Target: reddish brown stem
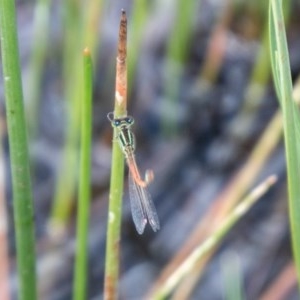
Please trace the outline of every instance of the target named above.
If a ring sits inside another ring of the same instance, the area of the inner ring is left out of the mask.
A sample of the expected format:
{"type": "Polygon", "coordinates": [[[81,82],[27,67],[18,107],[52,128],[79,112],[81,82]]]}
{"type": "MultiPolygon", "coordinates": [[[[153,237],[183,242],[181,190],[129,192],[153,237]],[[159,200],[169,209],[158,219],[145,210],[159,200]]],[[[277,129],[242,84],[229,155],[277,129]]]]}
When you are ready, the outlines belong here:
{"type": "Polygon", "coordinates": [[[121,107],[115,112],[115,116],[119,116],[120,111],[125,110],[126,112],[127,100],[127,66],[126,62],[127,54],[127,46],[126,48],[127,40],[127,20],[126,13],[123,9],[120,23],[119,34],[118,50],[116,64],[116,85],[115,89],[116,93],[115,97],[116,103],[116,108],[121,107]]]}

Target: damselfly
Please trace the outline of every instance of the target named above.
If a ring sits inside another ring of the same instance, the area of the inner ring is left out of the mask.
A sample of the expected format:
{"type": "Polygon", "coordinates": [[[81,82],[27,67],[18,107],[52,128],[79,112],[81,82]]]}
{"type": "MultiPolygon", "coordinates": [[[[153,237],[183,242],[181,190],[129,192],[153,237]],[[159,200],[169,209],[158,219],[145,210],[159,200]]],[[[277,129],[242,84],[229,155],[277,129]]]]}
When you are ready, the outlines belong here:
{"type": "Polygon", "coordinates": [[[141,177],[135,158],[135,137],[131,129],[134,122],[134,119],[130,116],[126,116],[119,118],[114,118],[113,113],[109,113],[107,117],[111,122],[112,125],[117,131],[116,137],[120,147],[125,157],[129,170],[129,192],[132,216],[136,229],[140,235],[143,232],[148,221],[154,231],[159,230],[160,226],[158,216],[150,195],[147,189],[147,187],[153,179],[153,172],[148,170],[146,172],[144,181],[141,177]]]}

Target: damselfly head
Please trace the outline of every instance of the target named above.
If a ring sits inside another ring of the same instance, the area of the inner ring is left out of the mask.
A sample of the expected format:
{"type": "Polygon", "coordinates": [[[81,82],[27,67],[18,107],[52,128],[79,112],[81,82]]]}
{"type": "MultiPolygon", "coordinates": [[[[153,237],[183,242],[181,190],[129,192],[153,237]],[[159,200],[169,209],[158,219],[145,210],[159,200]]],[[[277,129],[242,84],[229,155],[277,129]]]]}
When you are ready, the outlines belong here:
{"type": "Polygon", "coordinates": [[[123,125],[128,126],[129,126],[133,125],[134,121],[134,118],[130,116],[126,116],[118,118],[114,118],[114,116],[113,112],[109,112],[107,116],[108,119],[111,123],[113,127],[119,127],[123,125]]]}

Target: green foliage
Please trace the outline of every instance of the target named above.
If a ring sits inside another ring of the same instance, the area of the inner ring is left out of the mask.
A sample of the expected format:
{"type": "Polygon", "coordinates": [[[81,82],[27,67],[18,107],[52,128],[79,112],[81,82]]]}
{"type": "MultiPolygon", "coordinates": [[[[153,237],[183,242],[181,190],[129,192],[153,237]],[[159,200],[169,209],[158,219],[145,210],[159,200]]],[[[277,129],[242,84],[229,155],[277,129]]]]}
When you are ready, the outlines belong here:
{"type": "Polygon", "coordinates": [[[17,263],[19,287],[18,291],[19,299],[24,300],[33,300],[37,298],[36,292],[35,252],[33,200],[32,196],[30,172],[30,167],[28,151],[26,125],[23,103],[23,97],[17,35],[15,6],[14,1],[6,0],[0,0],[0,16],[1,46],[5,92],[5,99],[9,141],[10,151],[10,165],[12,178],[14,219],[16,237],[17,259],[17,263]]]}
{"type": "Polygon", "coordinates": [[[92,108],[92,65],[91,56],[87,47],[84,51],[84,64],[83,68],[84,82],[84,91],[81,103],[81,110],[82,114],[81,123],[81,140],[80,163],[79,192],[77,222],[77,246],[75,266],[74,293],[74,299],[79,300],[87,299],[86,291],[87,275],[87,267],[88,233],[90,201],[91,154],[92,108]]]}

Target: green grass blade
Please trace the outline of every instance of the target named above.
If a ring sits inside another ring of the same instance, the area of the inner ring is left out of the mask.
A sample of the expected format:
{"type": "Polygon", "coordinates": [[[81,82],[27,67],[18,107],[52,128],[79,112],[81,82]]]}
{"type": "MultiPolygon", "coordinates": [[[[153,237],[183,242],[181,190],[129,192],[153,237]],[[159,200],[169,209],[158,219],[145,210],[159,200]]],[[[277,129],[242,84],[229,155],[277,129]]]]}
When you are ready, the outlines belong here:
{"type": "Polygon", "coordinates": [[[169,40],[168,49],[168,59],[169,59],[178,63],[183,63],[186,59],[189,48],[188,46],[190,42],[192,31],[191,32],[196,7],[201,4],[193,1],[186,2],[188,1],[180,0],[175,4],[177,5],[176,10],[177,11],[176,18],[173,30],[169,40]]]}
{"type": "MultiPolygon", "coordinates": [[[[275,57],[276,51],[272,51],[272,49],[277,49],[276,45],[275,32],[274,24],[275,22],[273,16],[272,9],[271,11],[271,6],[270,4],[269,15],[269,30],[270,50],[271,50],[270,53],[271,63],[273,74],[274,85],[278,96],[280,95],[279,88],[280,87],[277,68],[276,59],[275,57]]],[[[279,103],[281,106],[281,99],[279,96],[279,103]]]]}
{"type": "Polygon", "coordinates": [[[79,97],[82,93],[82,59],[81,55],[82,45],[82,26],[81,3],[77,0],[66,0],[63,5],[64,11],[64,32],[65,36],[64,40],[63,59],[64,63],[63,67],[64,95],[68,110],[66,117],[66,135],[64,148],[62,154],[62,163],[57,177],[57,181],[52,210],[49,225],[49,234],[55,238],[61,238],[65,233],[67,222],[71,213],[74,197],[75,183],[78,172],[78,156],[79,152],[78,145],[79,138],[80,108],[80,99],[79,97]]]}
{"type": "Polygon", "coordinates": [[[0,0],[0,15],[1,45],[5,93],[5,99],[9,141],[10,151],[10,158],[13,192],[13,197],[14,219],[16,235],[17,258],[17,262],[19,286],[19,299],[24,300],[33,300],[37,298],[36,292],[35,252],[34,222],[29,160],[25,117],[24,112],[22,87],[17,36],[15,2],[10,0],[0,0]]]}
{"type": "Polygon", "coordinates": [[[81,1],[66,0],[64,3],[65,21],[64,65],[64,85],[65,87],[64,96],[68,106],[66,136],[65,144],[62,155],[62,166],[57,179],[57,183],[49,225],[49,233],[55,237],[56,233],[59,237],[64,234],[67,223],[71,214],[74,203],[74,196],[76,185],[76,178],[78,171],[78,149],[80,114],[80,99],[82,83],[82,64],[81,49],[87,45],[92,53],[97,53],[98,44],[97,39],[98,35],[96,29],[103,4],[103,0],[95,0],[91,1],[87,4],[81,1]]]}
{"type": "Polygon", "coordinates": [[[165,89],[166,101],[169,101],[165,104],[168,109],[168,118],[163,119],[162,123],[164,134],[171,137],[177,134],[178,128],[177,124],[179,115],[179,102],[178,98],[180,82],[180,79],[183,73],[183,63],[186,61],[188,52],[190,49],[190,45],[192,34],[192,27],[196,9],[198,5],[200,5],[199,1],[190,1],[180,0],[173,3],[176,5],[176,14],[175,21],[167,47],[167,56],[166,67],[165,67],[167,74],[170,74],[169,79],[165,84],[165,89]]]}
{"type": "Polygon", "coordinates": [[[183,277],[187,275],[196,263],[206,254],[219,244],[224,237],[239,219],[241,219],[252,206],[263,194],[267,192],[270,187],[276,182],[276,176],[270,176],[262,183],[257,187],[236,206],[229,215],[224,221],[219,228],[188,256],[184,262],[168,277],[161,289],[155,291],[153,295],[151,295],[151,299],[158,300],[165,299],[172,291],[176,287],[183,277]]]}
{"type": "Polygon", "coordinates": [[[84,76],[84,91],[81,106],[82,117],[81,120],[81,141],[80,164],[79,195],[77,221],[77,234],[76,239],[77,243],[76,248],[75,273],[74,285],[73,289],[74,293],[73,298],[76,300],[82,300],[87,299],[86,293],[87,275],[87,265],[88,231],[89,220],[90,198],[91,147],[92,115],[92,64],[90,52],[87,48],[84,51],[84,64],[83,68],[84,76]]]}
{"type": "Polygon", "coordinates": [[[132,87],[134,80],[135,73],[138,60],[140,56],[141,48],[141,44],[145,28],[145,24],[149,13],[149,2],[146,0],[135,0],[133,4],[133,8],[131,22],[129,31],[130,33],[128,47],[129,51],[128,60],[128,94],[131,94],[132,87]]]}
{"type": "Polygon", "coordinates": [[[281,104],[283,119],[284,136],[286,156],[289,204],[289,212],[291,232],[294,258],[299,282],[300,279],[300,200],[300,187],[299,183],[300,177],[300,152],[299,141],[297,141],[297,128],[299,128],[299,114],[292,97],[292,82],[287,45],[282,8],[282,1],[278,0],[270,0],[270,27],[271,53],[273,70],[275,83],[277,86],[278,97],[281,104]]]}
{"type": "Polygon", "coordinates": [[[241,263],[238,254],[232,251],[226,253],[222,255],[221,264],[222,278],[224,293],[224,300],[241,300],[245,299],[243,289],[241,266],[241,263]]]}
{"type": "MultiPolygon", "coordinates": [[[[282,100],[281,102],[282,97],[280,96],[281,90],[280,85],[279,70],[278,61],[276,57],[277,55],[277,51],[270,51],[271,61],[272,68],[273,72],[274,83],[279,102],[280,105],[282,105],[282,100]]],[[[270,45],[270,49],[277,49],[277,43],[276,39],[275,26],[274,27],[275,21],[272,12],[271,8],[269,11],[269,33],[270,45]]],[[[299,113],[295,113],[296,124],[296,133],[298,137],[299,140],[300,138],[300,115],[299,113]]],[[[293,111],[296,112],[298,109],[296,103],[293,101],[292,105],[294,106],[293,111]]],[[[285,7],[287,11],[287,4],[288,0],[287,2],[285,2],[285,7]]],[[[290,4],[289,7],[291,6],[290,4]]]]}
{"type": "Polygon", "coordinates": [[[83,16],[84,14],[83,20],[83,24],[84,28],[83,31],[84,35],[83,40],[84,40],[83,44],[87,46],[90,50],[92,55],[96,55],[94,57],[92,56],[94,63],[96,62],[97,58],[98,49],[100,45],[101,39],[100,33],[96,29],[99,25],[99,24],[103,18],[101,16],[104,4],[104,0],[91,0],[93,1],[83,2],[82,4],[83,16]]]}
{"type": "MultiPolygon", "coordinates": [[[[277,49],[276,42],[276,37],[274,23],[274,17],[272,13],[271,9],[269,9],[269,39],[270,49],[277,49]]],[[[275,55],[275,51],[270,51],[271,63],[273,74],[274,83],[277,94],[278,95],[280,94],[279,89],[280,89],[280,85],[277,71],[275,71],[277,67],[276,59],[275,55]]],[[[285,4],[285,11],[283,12],[286,17],[283,21],[286,25],[289,15],[290,9],[289,9],[291,5],[290,1],[286,1],[285,4]]],[[[280,104],[281,106],[281,97],[278,98],[280,104]]]]}
{"type": "Polygon", "coordinates": [[[50,7],[52,2],[48,0],[39,0],[35,6],[34,19],[34,33],[33,48],[32,53],[30,59],[30,66],[27,83],[27,85],[25,80],[25,98],[29,103],[27,111],[28,120],[29,134],[30,138],[34,138],[37,133],[37,129],[39,117],[38,115],[40,98],[41,94],[41,85],[43,76],[44,68],[45,61],[48,48],[49,32],[50,7]]]}

